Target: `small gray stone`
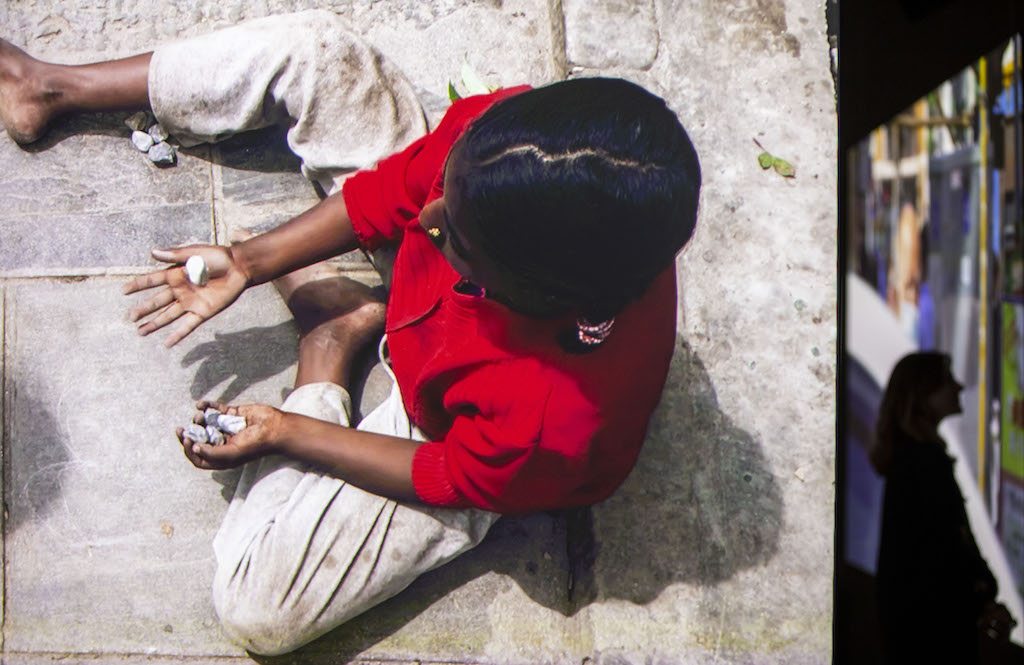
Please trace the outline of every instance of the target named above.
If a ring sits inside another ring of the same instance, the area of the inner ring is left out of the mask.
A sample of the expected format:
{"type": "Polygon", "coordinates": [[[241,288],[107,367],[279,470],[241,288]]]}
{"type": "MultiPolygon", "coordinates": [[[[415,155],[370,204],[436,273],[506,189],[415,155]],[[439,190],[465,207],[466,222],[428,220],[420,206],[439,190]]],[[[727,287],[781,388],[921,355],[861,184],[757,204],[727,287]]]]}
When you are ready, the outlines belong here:
{"type": "Polygon", "coordinates": [[[220,429],[227,434],[234,435],[238,433],[246,427],[246,422],[245,417],[228,415],[221,415],[218,419],[217,424],[220,429]]]}
{"type": "Polygon", "coordinates": [[[162,165],[173,165],[176,161],[176,156],[173,147],[169,144],[165,142],[158,142],[150,148],[148,153],[149,157],[155,164],[162,165]]]}
{"type": "Polygon", "coordinates": [[[145,131],[151,122],[149,113],[145,111],[139,111],[127,117],[124,122],[132,131],[145,131]]]}
{"type": "Polygon", "coordinates": [[[154,143],[165,142],[169,137],[169,135],[159,123],[158,123],[151,126],[148,131],[149,135],[154,139],[154,143]]]}
{"type": "Polygon", "coordinates": [[[207,408],[204,412],[204,421],[207,426],[220,427],[218,420],[222,414],[219,410],[212,408],[207,408]]]}
{"type": "Polygon", "coordinates": [[[132,132],[131,139],[134,146],[141,152],[147,152],[154,144],[152,137],[146,132],[136,130],[132,132]]]}
{"type": "Polygon", "coordinates": [[[206,428],[206,432],[209,439],[209,443],[213,445],[222,445],[225,441],[225,436],[220,430],[213,426],[208,425],[206,428]]]}
{"type": "Polygon", "coordinates": [[[202,426],[195,423],[190,423],[184,427],[184,436],[196,443],[204,443],[208,442],[207,430],[202,426]]]}

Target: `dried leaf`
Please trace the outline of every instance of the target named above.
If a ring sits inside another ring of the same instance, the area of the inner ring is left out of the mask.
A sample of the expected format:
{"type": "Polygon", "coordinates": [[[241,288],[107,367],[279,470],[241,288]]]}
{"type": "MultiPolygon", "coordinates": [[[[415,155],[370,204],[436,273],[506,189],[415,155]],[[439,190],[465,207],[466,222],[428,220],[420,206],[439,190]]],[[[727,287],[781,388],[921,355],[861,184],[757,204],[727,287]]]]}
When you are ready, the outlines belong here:
{"type": "Polygon", "coordinates": [[[758,155],[758,163],[762,169],[767,169],[771,167],[774,159],[770,153],[766,152],[763,152],[758,155]]]}

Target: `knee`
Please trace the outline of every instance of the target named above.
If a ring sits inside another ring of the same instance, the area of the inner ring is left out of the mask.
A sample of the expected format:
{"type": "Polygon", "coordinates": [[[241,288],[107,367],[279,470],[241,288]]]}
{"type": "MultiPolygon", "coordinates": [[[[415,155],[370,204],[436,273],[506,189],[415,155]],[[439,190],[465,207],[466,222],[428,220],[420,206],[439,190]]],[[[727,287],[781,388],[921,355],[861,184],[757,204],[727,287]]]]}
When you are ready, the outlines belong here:
{"type": "Polygon", "coordinates": [[[287,607],[281,607],[266,595],[249,594],[221,585],[215,585],[213,595],[214,605],[223,630],[231,640],[248,651],[262,655],[273,656],[288,653],[310,641],[316,636],[310,634],[310,622],[287,607]]]}

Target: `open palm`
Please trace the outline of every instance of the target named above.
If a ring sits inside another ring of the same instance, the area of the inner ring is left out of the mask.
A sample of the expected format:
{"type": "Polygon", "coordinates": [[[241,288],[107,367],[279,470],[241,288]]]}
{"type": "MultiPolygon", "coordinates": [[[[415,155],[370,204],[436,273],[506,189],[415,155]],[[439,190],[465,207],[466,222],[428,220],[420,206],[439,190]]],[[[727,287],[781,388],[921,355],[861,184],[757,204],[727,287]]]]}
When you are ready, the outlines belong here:
{"type": "Polygon", "coordinates": [[[173,346],[203,323],[233,303],[248,285],[248,279],[234,260],[229,248],[209,245],[194,245],[168,250],[153,250],[152,257],[175,266],[133,278],[124,289],[125,294],[146,291],[147,298],[130,310],[130,320],[139,323],[138,330],[141,335],[147,335],[166,326],[173,324],[165,341],[167,347],[173,346]],[[209,278],[206,285],[198,286],[188,281],[184,267],[188,257],[202,256],[207,265],[209,278]]]}

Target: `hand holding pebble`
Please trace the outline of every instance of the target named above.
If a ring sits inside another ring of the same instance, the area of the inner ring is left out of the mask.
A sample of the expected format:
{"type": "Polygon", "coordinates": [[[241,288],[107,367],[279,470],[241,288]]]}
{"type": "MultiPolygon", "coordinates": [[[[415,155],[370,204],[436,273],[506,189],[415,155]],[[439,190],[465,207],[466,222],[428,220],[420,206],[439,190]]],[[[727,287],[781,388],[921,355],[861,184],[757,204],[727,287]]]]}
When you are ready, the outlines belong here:
{"type": "Polygon", "coordinates": [[[203,420],[206,426],[196,423],[190,423],[183,428],[183,436],[196,443],[209,443],[213,445],[222,445],[226,439],[225,435],[230,436],[237,434],[246,427],[245,417],[225,414],[216,409],[208,408],[204,411],[203,420]]]}
{"type": "Polygon", "coordinates": [[[187,259],[185,266],[185,270],[188,281],[193,284],[201,287],[207,284],[209,276],[208,268],[206,262],[202,256],[194,255],[187,259]]]}

